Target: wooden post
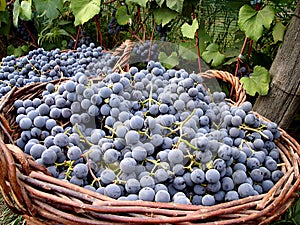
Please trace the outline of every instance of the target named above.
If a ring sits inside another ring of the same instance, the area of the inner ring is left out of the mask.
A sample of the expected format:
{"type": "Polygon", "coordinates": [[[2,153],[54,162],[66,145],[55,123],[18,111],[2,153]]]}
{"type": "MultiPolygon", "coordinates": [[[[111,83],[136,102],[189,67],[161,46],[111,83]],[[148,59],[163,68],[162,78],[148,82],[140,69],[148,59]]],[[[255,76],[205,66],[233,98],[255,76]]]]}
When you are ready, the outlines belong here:
{"type": "Polygon", "coordinates": [[[300,0],[298,0],[296,10],[285,34],[282,46],[279,50],[270,68],[271,79],[270,90],[267,96],[259,96],[254,105],[254,111],[277,123],[282,129],[287,129],[291,123],[295,114],[299,111],[300,107],[300,0]]]}

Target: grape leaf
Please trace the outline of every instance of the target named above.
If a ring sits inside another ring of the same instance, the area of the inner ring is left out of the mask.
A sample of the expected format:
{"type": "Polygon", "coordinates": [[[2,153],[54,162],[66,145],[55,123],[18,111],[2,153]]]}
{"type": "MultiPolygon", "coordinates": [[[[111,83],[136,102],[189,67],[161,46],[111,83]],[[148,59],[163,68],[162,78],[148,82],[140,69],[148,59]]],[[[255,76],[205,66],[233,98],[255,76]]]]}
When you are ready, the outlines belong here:
{"type": "Polygon", "coordinates": [[[157,24],[162,24],[162,26],[166,25],[168,23],[173,19],[176,18],[177,14],[175,11],[171,10],[168,8],[158,8],[153,11],[155,20],[157,24]]]}
{"type": "Polygon", "coordinates": [[[181,28],[182,35],[185,37],[192,39],[194,39],[195,33],[199,27],[199,25],[197,19],[194,19],[192,25],[187,24],[189,23],[184,23],[181,28]]]}
{"type": "Polygon", "coordinates": [[[18,22],[20,10],[20,5],[19,0],[15,0],[13,10],[13,23],[16,28],[18,26],[18,22]]]}
{"type": "Polygon", "coordinates": [[[6,0],[0,0],[0,11],[5,11],[6,5],[6,0]]]}
{"type": "Polygon", "coordinates": [[[264,28],[269,29],[275,15],[273,8],[269,6],[264,7],[262,10],[257,11],[250,6],[249,5],[246,5],[242,6],[239,12],[239,17],[238,22],[240,29],[244,32],[245,32],[246,36],[255,41],[256,41],[262,36],[264,28]]]}
{"type": "Polygon", "coordinates": [[[129,21],[131,17],[127,14],[127,10],[126,6],[122,6],[118,8],[116,12],[116,18],[119,25],[126,25],[129,21]]]}
{"type": "Polygon", "coordinates": [[[219,52],[217,44],[212,43],[212,44],[209,45],[204,52],[203,51],[202,58],[208,63],[210,63],[212,61],[211,65],[213,66],[217,66],[221,65],[224,61],[225,59],[225,55],[219,52]]]}
{"type": "Polygon", "coordinates": [[[27,45],[22,45],[24,46],[20,46],[23,52],[29,52],[29,46],[27,45]]]}
{"type": "Polygon", "coordinates": [[[19,15],[21,19],[27,21],[32,19],[32,9],[31,11],[32,1],[30,0],[26,1],[26,0],[24,2],[24,0],[21,2],[20,9],[20,13],[19,15]]]}
{"type": "Polygon", "coordinates": [[[191,61],[197,60],[198,56],[197,53],[197,47],[194,42],[183,42],[185,43],[181,43],[179,46],[178,52],[180,57],[183,59],[191,61]]]}
{"type": "Polygon", "coordinates": [[[165,52],[160,52],[160,53],[158,57],[159,61],[164,64],[168,68],[172,68],[179,64],[179,61],[178,56],[176,52],[172,52],[170,56],[167,56],[165,52]]]}
{"type": "Polygon", "coordinates": [[[126,2],[130,2],[135,3],[145,8],[147,4],[148,0],[126,0],[126,2]]]}
{"type": "Polygon", "coordinates": [[[254,69],[253,74],[249,77],[243,77],[239,80],[244,84],[244,88],[249,95],[254,96],[256,92],[261,95],[267,95],[269,88],[270,79],[270,75],[268,70],[261,66],[255,66],[254,69]]]}
{"type": "Polygon", "coordinates": [[[9,35],[11,26],[10,20],[10,16],[8,11],[5,11],[0,13],[0,25],[1,31],[2,33],[0,34],[7,36],[9,35]]]}
{"type": "Polygon", "coordinates": [[[45,16],[51,20],[55,19],[59,15],[59,11],[62,11],[63,9],[63,0],[40,0],[38,1],[34,1],[34,4],[37,11],[37,13],[41,15],[45,13],[45,16]]]}
{"type": "Polygon", "coordinates": [[[96,0],[79,0],[81,1],[75,0],[71,0],[71,2],[70,6],[72,10],[75,17],[74,25],[77,26],[83,24],[88,21],[100,12],[100,1],[96,0]]]}
{"type": "Polygon", "coordinates": [[[279,41],[283,41],[285,31],[285,27],[281,22],[277,22],[274,27],[273,30],[272,34],[274,41],[274,43],[277,43],[279,41]]]}
{"type": "Polygon", "coordinates": [[[176,11],[176,12],[180,13],[182,12],[183,4],[184,0],[166,0],[166,3],[167,7],[171,9],[176,11]]]}
{"type": "Polygon", "coordinates": [[[156,2],[159,6],[160,8],[162,5],[165,1],[166,0],[156,0],[156,2]]]}
{"type": "Polygon", "coordinates": [[[7,51],[8,55],[16,55],[14,56],[18,57],[22,56],[23,52],[22,47],[20,47],[20,46],[16,48],[12,45],[10,45],[7,47],[7,51]]]}
{"type": "Polygon", "coordinates": [[[201,54],[203,52],[204,52],[207,46],[207,43],[213,42],[211,41],[211,37],[208,33],[203,26],[200,25],[200,26],[197,32],[198,32],[198,36],[200,37],[199,40],[199,46],[201,54]]]}
{"type": "Polygon", "coordinates": [[[8,24],[10,23],[9,12],[7,11],[3,11],[5,12],[0,13],[0,26],[1,28],[1,23],[8,24]]]}

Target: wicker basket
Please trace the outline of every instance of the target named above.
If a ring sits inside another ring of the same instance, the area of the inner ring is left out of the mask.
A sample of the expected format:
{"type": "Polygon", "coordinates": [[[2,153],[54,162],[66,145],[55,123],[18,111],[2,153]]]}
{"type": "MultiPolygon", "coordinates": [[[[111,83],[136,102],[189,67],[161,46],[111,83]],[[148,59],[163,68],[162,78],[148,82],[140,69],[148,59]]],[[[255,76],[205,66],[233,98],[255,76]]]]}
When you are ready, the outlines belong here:
{"type": "MultiPolygon", "coordinates": [[[[41,94],[47,83],[39,83],[18,89],[14,89],[0,101],[0,118],[2,124],[0,146],[0,155],[1,165],[0,180],[1,192],[8,206],[15,212],[24,216],[29,224],[123,224],[209,224],[213,225],[230,224],[267,224],[276,219],[289,207],[298,196],[296,192],[300,183],[299,168],[300,145],[290,136],[280,128],[281,136],[276,142],[284,165],[281,167],[284,175],[268,193],[207,207],[208,206],[185,205],[170,203],[164,203],[137,201],[118,201],[94,192],[52,177],[48,173],[46,169],[35,162],[32,158],[10,142],[15,140],[20,132],[15,120],[16,114],[13,104],[16,99],[33,99],[41,94]]],[[[237,78],[226,72],[210,70],[200,74],[205,77],[215,77],[230,83],[235,91],[235,97],[234,104],[239,105],[245,101],[246,96],[241,84],[237,78]]],[[[51,81],[57,84],[63,80],[51,81]]]]}

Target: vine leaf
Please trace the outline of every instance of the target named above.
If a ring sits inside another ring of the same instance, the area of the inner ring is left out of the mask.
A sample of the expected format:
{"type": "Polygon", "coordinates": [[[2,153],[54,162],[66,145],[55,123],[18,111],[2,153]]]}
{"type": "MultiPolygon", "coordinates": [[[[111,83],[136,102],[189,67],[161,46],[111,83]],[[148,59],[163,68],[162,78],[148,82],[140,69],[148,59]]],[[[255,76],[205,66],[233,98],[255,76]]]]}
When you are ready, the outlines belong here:
{"type": "Polygon", "coordinates": [[[176,12],[180,13],[182,12],[183,4],[184,0],[166,0],[166,3],[167,7],[171,9],[176,11],[176,12]]]}
{"type": "Polygon", "coordinates": [[[81,1],[75,0],[71,0],[71,2],[70,6],[72,10],[75,17],[74,25],[76,26],[81,25],[88,21],[100,12],[100,1],[96,0],[79,0],[81,1]]]}
{"type": "Polygon", "coordinates": [[[179,47],[178,52],[181,58],[185,60],[192,61],[197,60],[198,57],[197,52],[197,47],[193,41],[189,41],[191,42],[185,42],[180,44],[179,47]]]}
{"type": "Polygon", "coordinates": [[[162,24],[162,26],[166,25],[168,23],[173,19],[176,18],[177,14],[176,12],[168,8],[158,8],[153,11],[155,20],[157,24],[162,24]]]}
{"type": "Polygon", "coordinates": [[[274,43],[277,43],[279,41],[283,41],[285,30],[286,27],[280,22],[277,22],[274,27],[273,30],[272,34],[274,41],[274,43]]]}
{"type": "Polygon", "coordinates": [[[6,0],[0,0],[0,11],[5,11],[6,5],[6,0]]]}
{"type": "Polygon", "coordinates": [[[31,8],[32,6],[32,2],[31,0],[25,1],[24,0],[21,2],[20,9],[20,13],[19,15],[21,19],[27,21],[32,19],[32,12],[31,8]]]}
{"type": "Polygon", "coordinates": [[[263,9],[258,11],[254,10],[251,6],[247,5],[243,5],[245,6],[242,6],[239,12],[239,17],[238,22],[240,29],[244,32],[245,32],[246,36],[255,41],[256,41],[262,36],[264,28],[269,29],[275,15],[273,8],[269,6],[264,7],[263,9]]]}
{"type": "Polygon", "coordinates": [[[165,1],[166,0],[156,0],[156,2],[159,6],[160,8],[162,6],[165,1]]]}
{"type": "Polygon", "coordinates": [[[3,11],[5,12],[0,13],[0,26],[2,33],[2,35],[8,36],[9,34],[11,25],[10,20],[10,16],[8,11],[3,11]]]}
{"type": "Polygon", "coordinates": [[[224,61],[225,59],[225,55],[219,52],[218,47],[220,47],[216,44],[213,43],[209,45],[203,53],[202,56],[203,59],[208,63],[212,62],[211,65],[213,66],[217,66],[221,65],[224,61]]]}
{"type": "Polygon", "coordinates": [[[48,19],[52,20],[58,17],[59,13],[59,11],[63,11],[63,0],[40,0],[38,1],[34,1],[34,4],[37,11],[37,13],[41,15],[45,13],[45,15],[48,19]]]}
{"type": "Polygon", "coordinates": [[[17,0],[14,2],[13,13],[13,24],[16,28],[18,25],[18,21],[20,10],[20,4],[19,0],[17,0]]]}
{"type": "Polygon", "coordinates": [[[181,31],[184,37],[191,38],[189,39],[194,39],[195,33],[199,27],[199,25],[197,19],[194,19],[192,25],[187,24],[189,23],[184,23],[181,28],[181,31]]]}
{"type": "Polygon", "coordinates": [[[135,3],[145,8],[147,4],[148,0],[126,0],[126,2],[130,2],[135,3]]]}
{"type": "Polygon", "coordinates": [[[119,25],[126,25],[129,21],[131,17],[127,14],[127,10],[126,6],[122,6],[118,8],[116,12],[116,18],[119,25]]]}
{"type": "Polygon", "coordinates": [[[269,89],[270,77],[269,71],[265,68],[261,66],[255,66],[254,69],[253,74],[249,77],[243,77],[239,80],[244,84],[244,88],[249,95],[254,96],[256,92],[261,95],[267,95],[269,89]]]}
{"type": "Polygon", "coordinates": [[[158,57],[159,61],[164,64],[168,68],[172,68],[179,64],[179,61],[178,56],[176,52],[172,52],[170,56],[166,56],[168,55],[164,52],[161,52],[158,57]]]}
{"type": "Polygon", "coordinates": [[[16,55],[14,56],[19,57],[23,55],[25,53],[23,52],[28,52],[29,50],[29,46],[27,45],[18,46],[16,49],[13,45],[9,45],[7,48],[7,51],[9,55],[16,55]]]}

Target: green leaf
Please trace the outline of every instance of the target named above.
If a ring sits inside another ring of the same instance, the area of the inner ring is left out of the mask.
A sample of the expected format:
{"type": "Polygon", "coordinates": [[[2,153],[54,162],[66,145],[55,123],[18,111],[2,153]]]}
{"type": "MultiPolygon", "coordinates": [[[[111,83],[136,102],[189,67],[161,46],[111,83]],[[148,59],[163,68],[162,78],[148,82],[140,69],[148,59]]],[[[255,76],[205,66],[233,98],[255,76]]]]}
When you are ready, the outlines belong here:
{"type": "Polygon", "coordinates": [[[132,2],[130,3],[135,3],[145,8],[146,8],[148,0],[126,0],[127,3],[132,2]]]}
{"type": "Polygon", "coordinates": [[[166,0],[156,0],[156,2],[159,6],[160,8],[162,6],[165,1],[166,0]]]}
{"type": "Polygon", "coordinates": [[[245,32],[246,36],[255,41],[256,41],[262,36],[264,28],[269,29],[275,15],[273,8],[269,6],[264,7],[262,10],[258,11],[254,10],[251,6],[247,5],[245,5],[240,9],[239,13],[239,17],[238,22],[240,29],[244,32],[245,32]]]}
{"type": "Polygon", "coordinates": [[[29,46],[28,45],[24,45],[22,46],[21,47],[22,51],[25,52],[29,52],[29,46]]]}
{"type": "Polygon", "coordinates": [[[185,37],[192,39],[194,39],[195,33],[199,27],[199,25],[197,19],[194,19],[192,25],[187,24],[189,23],[184,23],[181,28],[182,35],[185,37]]]}
{"type": "Polygon", "coordinates": [[[1,28],[1,23],[8,24],[9,24],[10,20],[9,16],[9,12],[7,11],[3,11],[5,12],[0,13],[0,26],[1,28]]]}
{"type": "Polygon", "coordinates": [[[207,47],[205,52],[203,52],[202,57],[207,63],[213,62],[210,64],[213,66],[217,66],[221,65],[224,61],[225,59],[225,55],[219,52],[218,47],[220,47],[216,44],[212,43],[207,47]]]}
{"type": "Polygon", "coordinates": [[[233,58],[232,58],[228,60],[224,63],[222,64],[225,65],[231,65],[232,63],[236,63],[237,61],[236,57],[235,57],[233,58]]]}
{"type": "Polygon", "coordinates": [[[166,3],[167,7],[179,13],[183,12],[182,11],[183,5],[184,0],[166,0],[166,3]]]}
{"type": "Polygon", "coordinates": [[[31,11],[32,2],[31,0],[25,1],[27,0],[23,0],[21,3],[20,8],[20,13],[19,15],[21,19],[27,21],[32,19],[32,9],[31,11]]]}
{"type": "Polygon", "coordinates": [[[34,1],[34,4],[38,14],[41,15],[45,13],[45,16],[51,20],[52,20],[58,17],[59,13],[59,11],[62,11],[63,9],[63,0],[40,0],[38,1],[34,1]]]}
{"type": "Polygon", "coordinates": [[[270,79],[270,75],[268,70],[261,66],[255,66],[254,69],[252,76],[248,77],[243,77],[239,80],[244,84],[244,88],[249,95],[254,96],[256,92],[261,95],[267,95],[269,88],[270,79]]]}
{"type": "Polygon", "coordinates": [[[75,17],[74,25],[76,26],[81,25],[93,18],[96,15],[100,12],[100,1],[98,0],[71,0],[71,2],[70,6],[72,10],[75,17]]]}
{"type": "Polygon", "coordinates": [[[172,52],[170,56],[167,56],[165,52],[161,52],[158,57],[159,61],[164,64],[168,68],[172,68],[179,64],[179,61],[178,56],[176,52],[172,52]]]}
{"type": "Polygon", "coordinates": [[[197,51],[197,47],[194,42],[191,41],[189,42],[180,43],[178,52],[180,57],[185,60],[192,61],[198,60],[196,59],[198,58],[197,51]]]}
{"type": "Polygon", "coordinates": [[[127,10],[126,6],[122,6],[118,8],[116,12],[116,17],[118,24],[123,25],[129,24],[128,23],[131,17],[127,14],[127,10]]]}
{"type": "Polygon", "coordinates": [[[6,7],[6,0],[0,0],[0,11],[5,11],[6,7]]]}
{"type": "Polygon", "coordinates": [[[14,4],[13,13],[13,25],[16,27],[18,27],[18,22],[20,10],[20,5],[19,0],[15,0],[14,4]]]}
{"type": "Polygon", "coordinates": [[[272,36],[273,34],[274,43],[277,43],[279,41],[283,41],[285,30],[286,27],[280,22],[277,22],[274,27],[273,29],[272,36]]]}
{"type": "Polygon", "coordinates": [[[4,36],[8,36],[10,32],[11,24],[10,16],[8,11],[5,11],[0,13],[0,26],[1,30],[0,37],[6,35],[4,36]]]}
{"type": "Polygon", "coordinates": [[[68,36],[68,37],[72,38],[72,35],[68,33],[65,29],[58,29],[57,32],[57,34],[64,36],[68,36]]]}
{"type": "Polygon", "coordinates": [[[12,45],[9,45],[7,48],[7,54],[10,55],[16,55],[14,56],[19,57],[23,55],[24,51],[22,49],[23,46],[20,46],[16,48],[12,45]]]}
{"type": "Polygon", "coordinates": [[[206,44],[211,42],[211,38],[210,36],[205,29],[203,25],[202,27],[200,24],[200,26],[197,32],[198,32],[199,41],[200,53],[204,52],[207,46],[208,45],[206,44]]]}
{"type": "Polygon", "coordinates": [[[166,25],[168,23],[178,15],[175,11],[168,9],[170,8],[160,8],[156,9],[153,11],[155,20],[157,24],[162,24],[162,26],[166,25]]]}

